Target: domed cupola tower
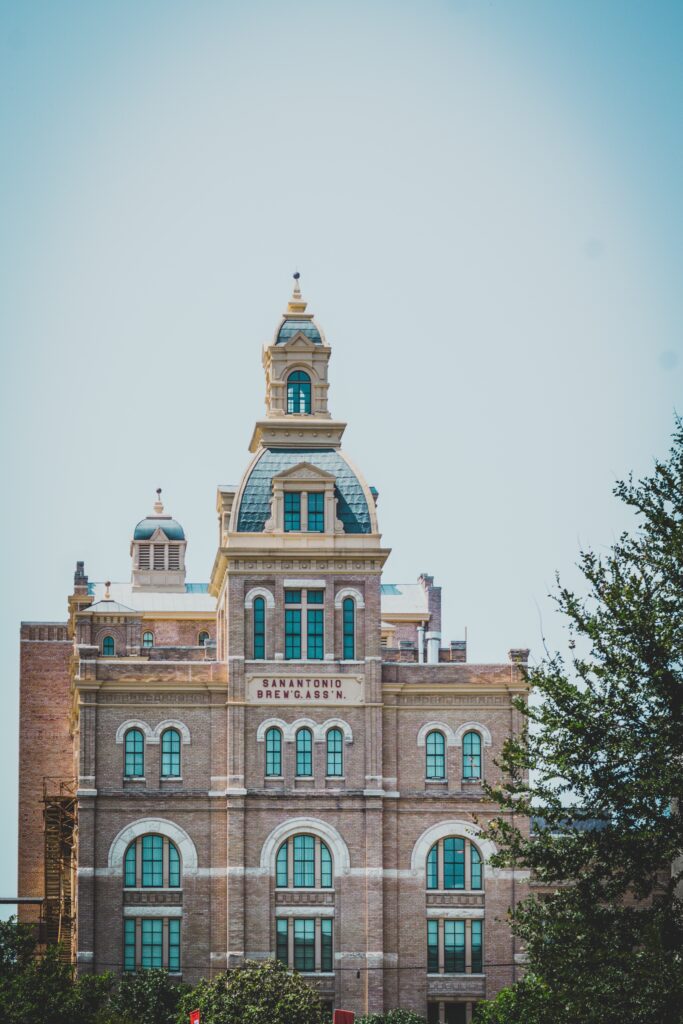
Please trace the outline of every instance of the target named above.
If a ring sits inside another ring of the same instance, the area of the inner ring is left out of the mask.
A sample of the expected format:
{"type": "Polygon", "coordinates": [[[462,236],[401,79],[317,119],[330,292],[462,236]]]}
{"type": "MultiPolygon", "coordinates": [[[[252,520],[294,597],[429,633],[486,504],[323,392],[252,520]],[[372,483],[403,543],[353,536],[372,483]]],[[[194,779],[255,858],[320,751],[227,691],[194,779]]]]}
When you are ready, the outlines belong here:
{"type": "Polygon", "coordinates": [[[131,579],[134,591],[151,590],[166,592],[185,592],[185,553],[187,544],[183,527],[169,515],[165,514],[159,487],[153,509],[153,513],[142,520],[136,525],[131,543],[132,569],[131,579]]]}

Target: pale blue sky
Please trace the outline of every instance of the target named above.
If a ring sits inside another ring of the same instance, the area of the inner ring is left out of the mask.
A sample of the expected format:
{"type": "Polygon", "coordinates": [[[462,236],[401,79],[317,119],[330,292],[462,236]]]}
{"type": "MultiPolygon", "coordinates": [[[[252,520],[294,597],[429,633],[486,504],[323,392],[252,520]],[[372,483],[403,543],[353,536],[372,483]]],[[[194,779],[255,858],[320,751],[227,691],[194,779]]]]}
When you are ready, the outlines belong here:
{"type": "Polygon", "coordinates": [[[541,623],[554,643],[562,639],[548,596],[555,568],[571,580],[579,544],[605,547],[628,521],[610,493],[615,479],[665,453],[682,382],[681,296],[683,141],[683,3],[619,1],[281,2],[0,2],[0,299],[3,565],[0,616],[3,800],[9,841],[0,848],[1,894],[14,893],[19,619],[64,619],[75,561],[82,558],[92,579],[127,579],[131,528],[150,508],[157,485],[189,536],[189,579],[207,580],[215,550],[215,486],[240,479],[253,422],[264,410],[260,346],[272,336],[298,266],[304,292],[333,346],[330,403],[334,416],[349,420],[345,448],[380,492],[380,525],[392,553],[385,579],[404,583],[429,570],[444,587],[445,639],[469,634],[471,661],[503,660],[509,646],[529,646],[540,656],[541,623]]]}

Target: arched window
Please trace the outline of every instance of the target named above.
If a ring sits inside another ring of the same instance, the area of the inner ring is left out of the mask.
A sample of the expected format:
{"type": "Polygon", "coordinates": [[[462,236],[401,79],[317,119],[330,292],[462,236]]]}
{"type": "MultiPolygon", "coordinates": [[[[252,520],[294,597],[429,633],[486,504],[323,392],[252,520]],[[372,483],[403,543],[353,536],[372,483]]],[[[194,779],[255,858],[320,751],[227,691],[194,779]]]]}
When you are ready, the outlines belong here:
{"type": "Polygon", "coordinates": [[[265,659],[265,601],[263,597],[256,597],[253,602],[253,655],[254,659],[265,659]]]}
{"type": "Polygon", "coordinates": [[[281,888],[331,888],[333,884],[332,860],[329,848],[321,839],[313,835],[301,834],[284,841],[278,851],[276,859],[276,887],[281,888]]]}
{"type": "Polygon", "coordinates": [[[165,778],[179,778],[181,774],[181,757],[180,753],[181,741],[180,733],[174,727],[163,731],[161,742],[162,760],[161,775],[165,778]]]}
{"type": "Polygon", "coordinates": [[[482,890],[482,865],[480,851],[470,840],[462,837],[452,836],[440,840],[432,846],[427,856],[426,867],[426,889],[451,890],[461,890],[465,889],[482,890]]]}
{"type": "Polygon", "coordinates": [[[312,767],[312,734],[309,728],[300,728],[296,734],[296,776],[312,776],[313,772],[312,767]]]}
{"type": "Polygon", "coordinates": [[[272,727],[267,730],[265,738],[266,750],[266,776],[274,776],[278,777],[282,776],[282,734],[279,728],[272,727]]]}
{"type": "Polygon", "coordinates": [[[481,737],[479,733],[474,731],[469,731],[463,738],[463,778],[468,779],[479,779],[482,777],[481,748],[481,737]]]}
{"type": "Polygon", "coordinates": [[[144,737],[142,731],[136,728],[129,729],[125,735],[124,748],[124,757],[125,761],[124,770],[125,777],[130,778],[140,778],[144,777],[144,737]]]}
{"type": "Polygon", "coordinates": [[[210,637],[208,631],[202,630],[198,635],[198,645],[203,646],[209,641],[210,637]]]}
{"type": "Polygon", "coordinates": [[[343,660],[355,660],[355,605],[352,598],[345,598],[342,605],[343,627],[343,660]]]}
{"type": "Polygon", "coordinates": [[[115,642],[113,636],[107,635],[109,636],[105,636],[102,642],[102,655],[106,657],[115,656],[115,642]]]}
{"type": "Polygon", "coordinates": [[[148,834],[135,839],[127,849],[124,860],[124,887],[129,888],[179,888],[181,883],[180,858],[178,850],[174,843],[164,836],[156,834],[148,834]]]}
{"type": "Polygon", "coordinates": [[[343,776],[343,735],[341,730],[335,727],[328,730],[326,738],[327,752],[327,769],[326,773],[328,777],[339,777],[343,776]]]}
{"type": "Polygon", "coordinates": [[[444,735],[440,732],[435,730],[429,733],[426,738],[426,779],[446,779],[445,741],[444,735]]]}
{"type": "Polygon", "coordinates": [[[294,371],[289,376],[287,380],[287,414],[311,414],[311,381],[309,375],[302,371],[294,371]]]}
{"type": "Polygon", "coordinates": [[[142,643],[143,648],[149,648],[153,647],[154,642],[153,633],[149,631],[143,632],[142,643]]]}

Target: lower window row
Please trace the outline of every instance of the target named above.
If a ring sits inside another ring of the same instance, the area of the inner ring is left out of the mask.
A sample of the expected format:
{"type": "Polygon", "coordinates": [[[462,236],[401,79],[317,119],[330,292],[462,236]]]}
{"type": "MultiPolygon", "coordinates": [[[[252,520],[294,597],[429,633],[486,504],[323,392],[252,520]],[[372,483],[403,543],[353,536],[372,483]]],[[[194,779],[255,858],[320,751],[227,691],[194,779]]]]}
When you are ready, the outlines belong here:
{"type": "Polygon", "coordinates": [[[333,922],[331,918],[294,918],[276,918],[276,958],[289,968],[304,972],[333,972],[333,922]]]}
{"type": "Polygon", "coordinates": [[[180,918],[132,918],[124,918],[124,971],[155,968],[165,968],[172,973],[180,973],[180,918]]]}
{"type": "Polygon", "coordinates": [[[483,973],[483,921],[479,919],[461,920],[445,919],[436,919],[427,921],[428,973],[483,973]]]}

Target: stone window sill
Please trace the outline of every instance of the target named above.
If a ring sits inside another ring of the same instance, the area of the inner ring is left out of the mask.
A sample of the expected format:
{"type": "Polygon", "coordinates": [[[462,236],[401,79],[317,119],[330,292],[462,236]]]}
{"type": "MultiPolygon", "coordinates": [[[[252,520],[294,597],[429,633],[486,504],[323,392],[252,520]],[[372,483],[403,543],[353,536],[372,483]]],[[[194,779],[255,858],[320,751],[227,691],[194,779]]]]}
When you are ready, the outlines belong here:
{"type": "Polygon", "coordinates": [[[146,777],[128,776],[124,776],[123,779],[124,782],[146,782],[146,777]]]}
{"type": "Polygon", "coordinates": [[[182,782],[183,780],[182,776],[160,776],[160,782],[182,782]]]}
{"type": "Polygon", "coordinates": [[[430,785],[448,785],[448,778],[425,778],[425,784],[430,785]]]}

